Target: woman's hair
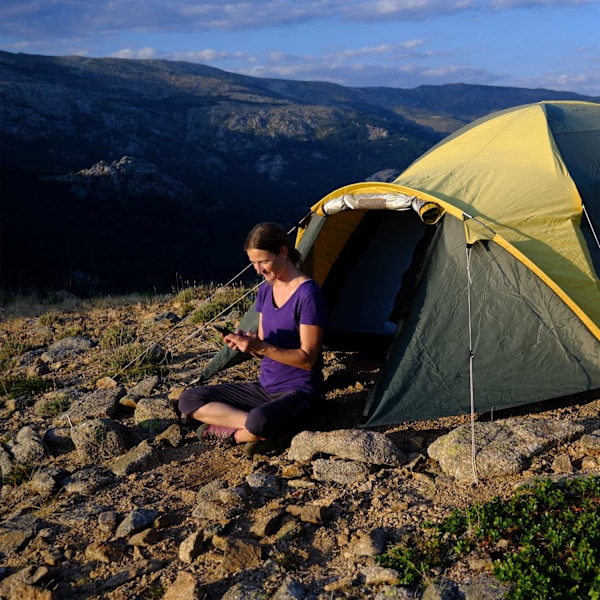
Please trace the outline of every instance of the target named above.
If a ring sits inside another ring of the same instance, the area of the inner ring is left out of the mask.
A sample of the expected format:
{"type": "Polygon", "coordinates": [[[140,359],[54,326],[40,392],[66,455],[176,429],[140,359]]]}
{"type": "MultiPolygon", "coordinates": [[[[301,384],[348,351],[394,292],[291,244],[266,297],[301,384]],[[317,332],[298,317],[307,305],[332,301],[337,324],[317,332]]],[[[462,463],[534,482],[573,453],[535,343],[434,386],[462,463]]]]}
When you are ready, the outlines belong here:
{"type": "Polygon", "coordinates": [[[302,259],[299,252],[290,242],[288,235],[284,229],[275,223],[266,222],[257,224],[249,233],[244,244],[244,251],[251,249],[255,249],[267,251],[275,254],[279,254],[283,246],[287,247],[289,257],[297,268],[302,268],[302,259]]]}

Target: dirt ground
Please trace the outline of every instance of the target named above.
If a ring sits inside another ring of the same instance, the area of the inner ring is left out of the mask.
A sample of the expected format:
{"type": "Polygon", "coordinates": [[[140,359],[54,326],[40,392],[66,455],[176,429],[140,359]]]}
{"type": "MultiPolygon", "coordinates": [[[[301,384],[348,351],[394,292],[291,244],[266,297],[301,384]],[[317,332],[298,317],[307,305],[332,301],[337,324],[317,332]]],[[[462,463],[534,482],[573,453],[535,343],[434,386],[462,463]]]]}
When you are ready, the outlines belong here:
{"type": "MultiPolygon", "coordinates": [[[[199,527],[192,515],[199,488],[217,478],[237,487],[253,472],[280,474],[287,466],[285,454],[257,463],[246,458],[241,447],[202,447],[192,426],[182,424],[183,440],[178,447],[161,447],[153,467],[121,478],[112,477],[103,461],[91,466],[86,482],[99,482],[77,493],[69,493],[63,488],[49,494],[40,492],[29,480],[17,486],[1,486],[0,522],[33,519],[36,533],[24,548],[0,557],[0,579],[24,567],[45,565],[50,574],[41,582],[59,598],[127,600],[134,598],[160,598],[183,567],[198,575],[207,598],[219,598],[241,576],[224,571],[222,553],[213,548],[203,553],[191,567],[178,560],[179,545],[199,527]],[[113,549],[119,559],[109,562],[94,555],[91,548],[111,541],[113,532],[99,528],[99,514],[113,512],[121,518],[136,508],[152,508],[164,519],[157,538],[150,543],[113,549]]],[[[524,477],[552,473],[553,460],[560,454],[568,454],[576,470],[582,459],[576,445],[567,445],[535,458],[527,472],[474,485],[449,480],[426,455],[427,444],[451,429],[471,421],[468,415],[429,421],[413,422],[378,430],[388,436],[414,462],[410,470],[386,470],[373,476],[371,487],[323,485],[296,491],[297,500],[329,507],[328,525],[315,529],[285,548],[297,563],[288,571],[317,597],[327,581],[347,575],[349,566],[348,547],[355,535],[381,526],[388,531],[415,531],[424,520],[440,520],[455,508],[509,496],[524,477]]],[[[66,335],[84,335],[97,344],[87,353],[55,367],[42,377],[53,380],[55,390],[75,387],[84,392],[94,390],[99,379],[110,375],[130,388],[136,382],[110,370],[113,347],[106,343],[107,332],[126,326],[144,348],[156,342],[169,353],[168,368],[154,394],[166,396],[193,382],[220,346],[220,338],[208,328],[197,325],[178,325],[167,317],[180,309],[170,297],[150,300],[92,303],[71,299],[69,306],[4,310],[0,324],[0,338],[5,348],[42,349],[66,335]]],[[[319,428],[329,430],[354,428],[361,422],[366,398],[378,372],[379,361],[351,352],[324,352],[328,391],[319,428]]],[[[5,443],[27,424],[43,434],[55,421],[36,412],[36,396],[15,401],[3,396],[0,402],[0,440],[5,443]]],[[[518,409],[512,415],[532,413],[558,419],[599,418],[600,399],[591,395],[581,399],[518,409]]],[[[74,451],[49,453],[37,469],[72,475],[82,470],[74,451]]],[[[264,540],[271,562],[263,570],[265,590],[280,583],[282,566],[275,560],[283,550],[275,540],[264,540]]],[[[214,381],[242,381],[256,378],[259,363],[251,360],[219,374],[214,381]]],[[[234,525],[241,530],[261,514],[282,505],[281,496],[253,506],[234,525]]],[[[2,376],[28,372],[31,366],[18,366],[18,351],[14,359],[7,360],[5,351],[2,376]]],[[[443,576],[457,581],[466,580],[475,573],[464,563],[443,576]]],[[[132,410],[123,406],[116,418],[135,433],[132,410]]],[[[348,597],[339,592],[322,597],[348,597]]]]}

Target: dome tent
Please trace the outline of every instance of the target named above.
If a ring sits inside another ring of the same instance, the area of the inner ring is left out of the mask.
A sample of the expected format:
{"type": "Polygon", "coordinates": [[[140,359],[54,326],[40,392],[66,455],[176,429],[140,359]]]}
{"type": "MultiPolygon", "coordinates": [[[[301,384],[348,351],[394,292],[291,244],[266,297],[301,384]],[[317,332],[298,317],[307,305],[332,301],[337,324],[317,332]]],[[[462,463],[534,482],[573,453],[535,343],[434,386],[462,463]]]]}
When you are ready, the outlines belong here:
{"type": "MultiPolygon", "coordinates": [[[[374,344],[386,349],[380,372],[367,402],[366,426],[379,426],[414,420],[508,408],[600,388],[600,248],[597,241],[600,222],[600,105],[581,102],[542,102],[501,111],[478,120],[447,137],[407,168],[393,183],[358,183],[335,190],[311,208],[311,213],[299,226],[297,245],[304,258],[307,271],[324,289],[331,312],[325,343],[333,348],[374,344]]],[[[226,350],[210,364],[204,374],[207,378],[232,358],[226,350]]],[[[251,330],[254,316],[248,313],[241,326],[251,330]]]]}

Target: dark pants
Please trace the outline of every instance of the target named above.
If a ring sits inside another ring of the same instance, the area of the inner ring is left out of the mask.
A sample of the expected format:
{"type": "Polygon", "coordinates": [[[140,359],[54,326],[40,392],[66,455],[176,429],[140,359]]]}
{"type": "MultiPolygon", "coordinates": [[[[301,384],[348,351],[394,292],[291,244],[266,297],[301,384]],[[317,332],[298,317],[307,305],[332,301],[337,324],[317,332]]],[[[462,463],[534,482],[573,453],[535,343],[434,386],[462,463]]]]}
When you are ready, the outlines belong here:
{"type": "Polygon", "coordinates": [[[298,391],[287,392],[274,395],[270,395],[257,383],[240,383],[238,384],[218,384],[192,388],[185,390],[181,395],[178,402],[178,407],[182,414],[187,416],[193,413],[199,408],[211,402],[220,402],[247,412],[248,415],[245,426],[248,431],[257,437],[269,439],[285,433],[294,433],[306,427],[315,413],[315,405],[320,398],[310,393],[298,391]]]}

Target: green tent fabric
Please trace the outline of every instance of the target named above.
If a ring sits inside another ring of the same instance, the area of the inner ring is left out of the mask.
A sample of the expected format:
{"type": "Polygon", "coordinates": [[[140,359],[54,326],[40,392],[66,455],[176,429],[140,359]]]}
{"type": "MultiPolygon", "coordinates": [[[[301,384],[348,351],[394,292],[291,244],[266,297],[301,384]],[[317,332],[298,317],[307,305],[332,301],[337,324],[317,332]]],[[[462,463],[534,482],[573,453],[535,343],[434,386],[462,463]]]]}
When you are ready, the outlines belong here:
{"type": "MultiPolygon", "coordinates": [[[[383,364],[367,402],[366,426],[377,426],[470,412],[472,401],[476,412],[498,410],[600,388],[600,246],[600,105],[580,102],[542,102],[494,113],[452,134],[408,167],[393,183],[361,182],[333,191],[311,208],[311,216],[300,225],[297,241],[308,273],[322,286],[329,303],[330,319],[325,340],[328,347],[378,350],[383,364]]],[[[224,352],[204,371],[207,377],[237,358],[224,352]]]]}

